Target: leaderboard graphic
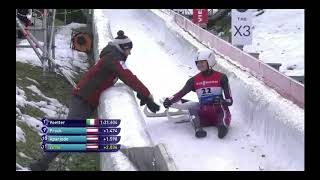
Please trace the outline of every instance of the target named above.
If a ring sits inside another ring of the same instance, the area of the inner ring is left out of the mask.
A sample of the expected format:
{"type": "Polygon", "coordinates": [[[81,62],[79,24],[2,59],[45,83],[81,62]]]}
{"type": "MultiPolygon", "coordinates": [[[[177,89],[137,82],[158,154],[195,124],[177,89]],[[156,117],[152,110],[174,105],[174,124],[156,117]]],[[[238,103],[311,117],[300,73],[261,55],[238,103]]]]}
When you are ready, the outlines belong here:
{"type": "Polygon", "coordinates": [[[41,137],[42,141],[41,148],[46,152],[115,152],[119,150],[122,144],[118,144],[121,138],[119,135],[121,128],[119,127],[121,120],[119,119],[82,119],[78,120],[70,119],[53,119],[43,118],[42,120],[43,126],[41,130],[43,134],[41,137]]]}

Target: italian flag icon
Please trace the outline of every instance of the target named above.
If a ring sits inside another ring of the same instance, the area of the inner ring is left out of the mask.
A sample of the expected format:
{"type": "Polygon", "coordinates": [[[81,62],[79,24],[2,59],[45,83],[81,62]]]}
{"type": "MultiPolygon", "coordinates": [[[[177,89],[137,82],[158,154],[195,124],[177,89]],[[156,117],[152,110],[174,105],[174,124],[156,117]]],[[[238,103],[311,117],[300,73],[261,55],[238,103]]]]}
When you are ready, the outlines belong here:
{"type": "Polygon", "coordinates": [[[86,119],[86,125],[89,126],[97,126],[99,124],[98,119],[86,119]]]}

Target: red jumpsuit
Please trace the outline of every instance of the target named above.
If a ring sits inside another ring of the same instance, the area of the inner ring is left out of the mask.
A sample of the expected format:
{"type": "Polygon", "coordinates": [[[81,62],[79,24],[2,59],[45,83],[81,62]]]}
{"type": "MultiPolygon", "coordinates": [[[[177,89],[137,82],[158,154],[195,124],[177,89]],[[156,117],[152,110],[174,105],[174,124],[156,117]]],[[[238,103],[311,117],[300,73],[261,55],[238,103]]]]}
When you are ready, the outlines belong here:
{"type": "Polygon", "coordinates": [[[93,66],[85,74],[79,81],[76,88],[72,90],[73,95],[79,96],[83,99],[94,108],[97,107],[101,93],[108,88],[114,85],[114,84],[119,78],[127,85],[137,92],[141,94],[142,96],[147,97],[150,95],[150,92],[146,86],[127,68],[125,64],[126,58],[114,45],[108,44],[102,51],[100,54],[100,60],[93,66]]]}
{"type": "Polygon", "coordinates": [[[173,103],[179,101],[183,96],[191,91],[196,92],[200,103],[196,103],[193,107],[189,109],[191,115],[194,115],[196,122],[194,122],[195,127],[201,127],[212,126],[225,125],[227,128],[230,124],[231,116],[228,106],[232,105],[233,101],[227,76],[224,74],[217,71],[211,70],[207,70],[209,71],[202,72],[189,79],[184,87],[169,100],[173,103]]]}

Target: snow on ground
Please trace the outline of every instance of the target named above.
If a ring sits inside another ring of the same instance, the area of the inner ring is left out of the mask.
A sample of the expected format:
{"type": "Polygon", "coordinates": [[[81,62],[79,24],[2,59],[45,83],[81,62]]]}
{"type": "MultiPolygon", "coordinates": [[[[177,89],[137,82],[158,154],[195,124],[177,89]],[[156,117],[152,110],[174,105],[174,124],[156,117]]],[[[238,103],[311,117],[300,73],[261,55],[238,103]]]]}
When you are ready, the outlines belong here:
{"type": "MultiPolygon", "coordinates": [[[[85,53],[72,50],[70,47],[72,29],[84,27],[87,26],[84,24],[72,23],[65,26],[59,27],[56,33],[55,40],[56,47],[55,51],[56,57],[56,63],[64,67],[65,71],[69,74],[73,74],[74,70],[78,68],[84,71],[88,68],[88,63],[84,60],[88,57],[85,53]]],[[[37,66],[42,66],[42,65],[32,48],[16,48],[16,61],[31,64],[37,66]]],[[[59,106],[59,102],[55,99],[46,97],[33,85],[28,87],[30,89],[39,95],[47,99],[52,102],[55,106],[59,106]]],[[[16,91],[17,105],[23,103],[23,99],[27,99],[26,98],[23,91],[17,86],[16,91]]],[[[29,45],[26,39],[24,39],[19,42],[19,45],[29,45]]],[[[28,77],[25,78],[33,82],[38,86],[39,83],[32,79],[28,77]]],[[[42,45],[43,45],[43,42],[38,42],[42,45]]]]}
{"type": "Polygon", "coordinates": [[[16,126],[16,141],[19,141],[26,142],[25,137],[24,138],[25,133],[23,131],[20,127],[16,126]]]}
{"type": "Polygon", "coordinates": [[[48,102],[42,101],[37,102],[31,101],[27,101],[25,94],[25,92],[18,87],[16,87],[16,106],[26,107],[25,106],[25,104],[39,109],[45,113],[47,117],[57,117],[61,112],[61,118],[63,118],[68,112],[68,108],[60,103],[59,101],[53,98],[46,97],[35,85],[31,85],[31,86],[26,87],[36,93],[39,96],[44,98],[48,100],[48,102]]]}
{"type": "Polygon", "coordinates": [[[32,160],[32,158],[26,155],[22,152],[17,153],[20,154],[18,155],[24,158],[26,158],[32,160]]]}
{"type": "Polygon", "coordinates": [[[50,101],[55,105],[58,106],[62,106],[57,100],[53,98],[49,98],[47,97],[42,93],[41,92],[35,85],[31,85],[27,87],[29,89],[36,93],[40,96],[50,101]]]}
{"type": "Polygon", "coordinates": [[[42,124],[41,119],[37,119],[28,115],[24,114],[22,114],[21,119],[18,120],[24,122],[28,125],[28,126],[34,129],[39,135],[40,137],[41,135],[41,130],[42,124]]]}
{"type": "Polygon", "coordinates": [[[25,92],[18,87],[16,87],[16,106],[20,106],[24,107],[26,103],[26,99],[25,92]]]}
{"type": "MultiPolygon", "coordinates": [[[[41,121],[40,121],[42,117],[32,117],[26,114],[21,113],[20,107],[24,107],[27,105],[29,105],[40,110],[40,111],[44,112],[46,117],[64,118],[68,113],[68,108],[60,103],[58,100],[50,97],[46,97],[37,87],[39,83],[33,79],[27,77],[25,78],[33,83],[33,85],[24,88],[30,89],[36,95],[41,97],[46,100],[37,102],[33,101],[28,101],[25,93],[22,88],[17,85],[16,88],[16,110],[17,116],[16,120],[26,123],[30,127],[37,132],[40,137],[42,135],[41,130],[42,125],[41,121]]],[[[55,48],[56,59],[56,63],[63,67],[64,72],[72,77],[74,73],[80,71],[78,70],[86,71],[89,65],[87,61],[87,56],[85,53],[72,50],[70,46],[72,28],[84,27],[84,24],[72,23],[65,26],[59,27],[56,33],[55,40],[56,50],[55,48]]],[[[16,61],[42,67],[41,61],[38,58],[32,48],[16,48],[16,61]]],[[[20,127],[16,126],[16,141],[21,141],[25,142],[24,133],[20,127]]],[[[16,167],[17,171],[29,171],[28,167],[24,167],[17,163],[16,162],[16,167]]],[[[30,157],[26,156],[23,152],[19,152],[19,156],[25,158],[32,159],[30,157]]],[[[17,44],[24,45],[28,45],[27,40],[22,40],[17,44]]],[[[41,41],[40,44],[44,44],[41,41]]]]}
{"type": "MultiPolygon", "coordinates": [[[[126,64],[149,89],[156,100],[161,98],[170,96],[182,88],[187,80],[198,72],[194,64],[194,56],[197,49],[204,46],[172,22],[172,18],[156,10],[152,11],[165,19],[167,28],[162,26],[163,22],[146,10],[104,10],[105,17],[109,18],[106,22],[110,23],[112,34],[115,35],[118,30],[122,29],[128,37],[132,39],[134,46],[132,53],[127,59],[126,64]],[[179,33],[167,32],[172,31],[179,33]]],[[[175,124],[167,118],[145,118],[148,131],[155,143],[163,143],[167,145],[169,151],[177,165],[179,170],[282,170],[301,169],[301,166],[296,166],[288,159],[283,158],[280,162],[278,157],[272,157],[266,143],[257,137],[255,137],[255,133],[246,125],[247,119],[240,116],[238,108],[243,108],[239,102],[230,108],[233,116],[232,125],[228,136],[223,140],[218,139],[216,128],[212,127],[206,128],[208,135],[206,139],[196,139],[193,134],[193,130],[190,124],[175,124]],[[185,142],[182,147],[180,142],[185,142]]],[[[284,99],[275,92],[269,89],[260,82],[256,80],[252,80],[245,84],[250,87],[250,83],[257,84],[262,87],[273,97],[275,101],[284,101],[284,99]]],[[[189,93],[185,98],[193,100],[197,100],[195,93],[189,93]]],[[[235,81],[235,84],[231,84],[233,91],[241,91],[235,81]]],[[[247,73],[242,72],[242,76],[248,79],[255,79],[247,73]]],[[[299,120],[302,118],[299,116],[304,114],[303,110],[298,110],[299,120]]],[[[218,57],[218,60],[227,63],[227,60],[218,57]]],[[[287,100],[284,104],[291,104],[287,100]]],[[[298,109],[295,105],[292,110],[298,109]]],[[[304,131],[304,127],[302,123],[302,131],[304,131]]],[[[301,121],[296,124],[301,125],[301,121]]],[[[99,23],[103,23],[102,19],[99,23]]],[[[134,117],[138,119],[141,117],[134,117]]],[[[289,106],[285,105],[284,108],[289,106]]]]}
{"type": "Polygon", "coordinates": [[[40,84],[35,80],[32,79],[28,77],[25,78],[28,80],[29,80],[34,83],[38,85],[40,84]]]}
{"type": "MultiPolygon", "coordinates": [[[[55,52],[55,63],[59,65],[64,67],[65,71],[72,76],[77,69],[80,69],[84,71],[88,68],[88,64],[86,60],[87,55],[83,52],[75,51],[76,50],[71,50],[70,46],[72,29],[78,28],[87,26],[85,24],[73,23],[58,28],[55,38],[55,43],[56,47],[55,52]]],[[[42,66],[41,62],[32,48],[16,48],[16,60],[20,62],[31,64],[35,66],[42,66]]],[[[29,45],[28,41],[25,38],[18,43],[18,45],[29,45]]],[[[38,42],[42,45],[43,45],[43,42],[38,42]]],[[[39,47],[40,55],[42,53],[39,47]]]]}
{"type": "Polygon", "coordinates": [[[36,93],[42,97],[45,97],[35,85],[31,85],[31,86],[26,87],[36,93]]]}
{"type": "Polygon", "coordinates": [[[30,171],[29,168],[24,167],[22,166],[17,163],[16,164],[17,171],[30,171]]]}
{"type": "Polygon", "coordinates": [[[292,76],[304,76],[304,9],[265,9],[265,12],[261,15],[253,18],[252,22],[254,27],[253,32],[252,45],[248,45],[244,47],[244,50],[248,52],[255,52],[260,53],[259,58],[261,60],[268,63],[281,63],[280,71],[287,75],[292,76]],[[289,70],[288,68],[292,68],[294,70],[289,70]]]}
{"type": "MultiPolygon", "coordinates": [[[[32,48],[16,48],[16,61],[24,63],[27,63],[36,66],[42,66],[41,62],[36,54],[32,48]]],[[[29,45],[27,39],[23,39],[16,45],[29,45]]],[[[43,45],[43,42],[39,42],[40,45],[43,45]]],[[[38,49],[39,52],[40,50],[40,48],[36,48],[38,49]]]]}
{"type": "MultiPolygon", "coordinates": [[[[38,132],[39,135],[41,135],[41,131],[42,124],[40,120],[35,118],[42,118],[40,117],[32,117],[26,114],[22,114],[18,106],[25,107],[25,105],[29,105],[31,106],[39,109],[45,113],[47,117],[56,117],[57,113],[57,111],[61,109],[61,113],[65,114],[69,111],[68,110],[65,106],[62,106],[57,100],[53,101],[55,103],[50,103],[54,105],[49,106],[48,107],[47,102],[41,101],[40,102],[28,101],[26,99],[25,92],[18,87],[16,87],[16,109],[19,116],[17,120],[20,121],[24,122],[29,126],[38,132]]],[[[23,133],[21,129],[17,126],[16,131],[16,139],[19,140],[22,138],[23,133]]]]}
{"type": "Polygon", "coordinates": [[[70,45],[72,29],[84,27],[86,26],[85,24],[73,23],[72,23],[58,29],[56,36],[55,43],[57,44],[56,51],[56,63],[62,66],[67,67],[72,69],[79,68],[84,71],[88,68],[88,64],[86,60],[85,62],[87,56],[86,53],[73,50],[71,50],[70,45]]]}
{"type": "MultiPolygon", "coordinates": [[[[40,129],[42,124],[38,118],[42,117],[32,117],[28,115],[21,113],[19,107],[25,107],[25,105],[29,105],[40,110],[45,113],[46,117],[57,117],[61,112],[61,118],[65,117],[68,112],[68,108],[60,103],[59,101],[53,98],[47,97],[37,88],[38,82],[26,76],[26,79],[36,84],[26,87],[32,91],[37,95],[46,99],[48,101],[42,101],[36,102],[32,101],[28,101],[25,93],[21,87],[16,86],[16,111],[19,116],[17,120],[27,123],[30,127],[34,128],[41,136],[40,129]]],[[[72,23],[65,26],[59,27],[56,33],[55,41],[56,45],[56,63],[64,67],[65,72],[72,75],[76,69],[80,69],[85,71],[88,67],[88,63],[85,61],[87,56],[84,52],[73,51],[70,47],[71,33],[73,28],[77,28],[86,26],[83,24],[76,23],[72,23]]],[[[23,63],[27,63],[36,66],[42,66],[42,65],[32,48],[16,48],[16,60],[23,63]]],[[[21,129],[17,125],[16,130],[16,140],[23,140],[23,133],[21,129]]],[[[29,45],[26,39],[19,41],[19,45],[29,45]]],[[[40,44],[44,44],[41,41],[40,44]]]]}

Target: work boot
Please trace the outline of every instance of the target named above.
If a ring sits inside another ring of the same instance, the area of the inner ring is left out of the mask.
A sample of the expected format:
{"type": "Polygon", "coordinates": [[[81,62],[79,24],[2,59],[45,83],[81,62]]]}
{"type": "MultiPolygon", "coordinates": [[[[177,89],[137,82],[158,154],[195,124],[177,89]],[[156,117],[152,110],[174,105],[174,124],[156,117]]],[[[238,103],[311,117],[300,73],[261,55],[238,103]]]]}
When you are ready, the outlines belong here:
{"type": "Polygon", "coordinates": [[[201,128],[198,128],[195,133],[195,136],[198,138],[206,137],[207,133],[206,131],[201,128]]]}
{"type": "Polygon", "coordinates": [[[218,126],[218,136],[221,140],[228,132],[228,128],[226,126],[222,125],[218,126]]]}

